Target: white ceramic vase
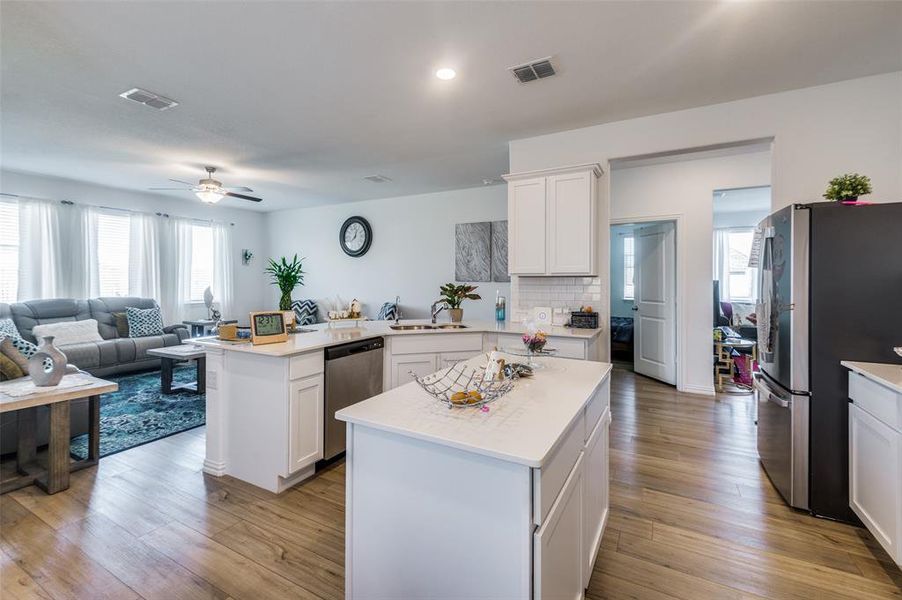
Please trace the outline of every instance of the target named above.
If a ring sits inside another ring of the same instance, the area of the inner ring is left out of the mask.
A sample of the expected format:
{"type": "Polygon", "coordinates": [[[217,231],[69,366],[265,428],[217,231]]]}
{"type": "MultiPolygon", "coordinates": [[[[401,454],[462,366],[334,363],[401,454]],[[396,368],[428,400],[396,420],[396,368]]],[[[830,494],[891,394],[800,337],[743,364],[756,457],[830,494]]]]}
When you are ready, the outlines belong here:
{"type": "Polygon", "coordinates": [[[36,386],[45,387],[58,385],[66,371],[67,359],[66,355],[53,344],[54,336],[45,336],[41,340],[36,352],[28,360],[29,371],[32,381],[36,386]]]}

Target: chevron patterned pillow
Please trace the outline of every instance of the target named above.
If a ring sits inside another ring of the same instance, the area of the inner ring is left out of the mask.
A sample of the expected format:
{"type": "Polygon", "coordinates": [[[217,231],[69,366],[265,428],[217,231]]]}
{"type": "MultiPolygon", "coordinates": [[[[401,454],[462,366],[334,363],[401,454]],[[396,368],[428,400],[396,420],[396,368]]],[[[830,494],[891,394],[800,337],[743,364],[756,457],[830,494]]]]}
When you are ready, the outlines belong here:
{"type": "Polygon", "coordinates": [[[316,324],[318,319],[317,320],[318,307],[315,301],[310,299],[298,300],[292,302],[291,306],[297,317],[297,325],[307,325],[316,324]]]}
{"type": "Polygon", "coordinates": [[[381,307],[377,316],[377,320],[395,320],[397,315],[397,311],[398,309],[396,304],[392,302],[386,302],[381,307]]]}

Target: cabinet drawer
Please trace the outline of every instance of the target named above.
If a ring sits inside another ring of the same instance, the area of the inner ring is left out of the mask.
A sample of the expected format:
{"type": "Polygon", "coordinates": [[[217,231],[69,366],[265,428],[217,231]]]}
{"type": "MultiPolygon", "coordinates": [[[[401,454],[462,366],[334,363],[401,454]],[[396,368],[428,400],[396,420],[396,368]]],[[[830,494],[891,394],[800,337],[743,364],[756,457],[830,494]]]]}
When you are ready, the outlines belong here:
{"type": "Polygon", "coordinates": [[[482,351],[482,333],[435,333],[437,334],[403,335],[394,336],[391,343],[391,355],[426,353],[457,352],[472,352],[474,355],[482,351]]]}
{"type": "Polygon", "coordinates": [[[318,374],[324,372],[324,357],[322,351],[316,351],[290,357],[289,362],[289,379],[294,380],[318,374]]]}
{"type": "Polygon", "coordinates": [[[592,398],[588,402],[585,409],[585,440],[588,440],[590,436],[595,429],[598,422],[605,410],[609,406],[610,386],[610,380],[608,377],[596,391],[592,398]]]}
{"type": "Polygon", "coordinates": [[[881,421],[898,431],[902,431],[902,397],[892,390],[852,370],[849,374],[849,396],[855,404],[881,421]]]}
{"type": "Polygon", "coordinates": [[[552,505],[563,487],[568,475],[580,456],[584,445],[585,423],[585,417],[582,412],[574,421],[563,437],[560,443],[542,468],[534,470],[533,487],[533,501],[534,523],[539,526],[543,523],[552,505]]]}
{"type": "Polygon", "coordinates": [[[586,360],[586,344],[585,340],[560,337],[549,336],[547,346],[557,349],[557,357],[586,360]]]}
{"type": "MultiPolygon", "coordinates": [[[[556,356],[564,358],[582,359],[586,359],[586,341],[579,339],[575,339],[566,337],[548,336],[547,347],[557,349],[556,356]]],[[[523,348],[522,337],[520,334],[511,334],[505,333],[497,335],[497,345],[500,350],[509,349],[519,349],[523,348]]]]}

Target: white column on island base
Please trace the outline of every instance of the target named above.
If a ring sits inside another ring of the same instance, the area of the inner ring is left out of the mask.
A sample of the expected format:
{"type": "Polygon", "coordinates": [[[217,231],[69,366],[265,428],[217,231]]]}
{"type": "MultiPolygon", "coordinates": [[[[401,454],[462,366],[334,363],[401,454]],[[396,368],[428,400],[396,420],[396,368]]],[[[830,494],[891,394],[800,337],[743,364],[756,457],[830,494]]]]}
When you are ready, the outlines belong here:
{"type": "Polygon", "coordinates": [[[206,454],[203,466],[203,472],[219,477],[226,473],[226,443],[227,405],[222,391],[227,388],[227,375],[224,365],[226,358],[226,353],[220,348],[209,347],[205,349],[206,359],[206,454]]]}

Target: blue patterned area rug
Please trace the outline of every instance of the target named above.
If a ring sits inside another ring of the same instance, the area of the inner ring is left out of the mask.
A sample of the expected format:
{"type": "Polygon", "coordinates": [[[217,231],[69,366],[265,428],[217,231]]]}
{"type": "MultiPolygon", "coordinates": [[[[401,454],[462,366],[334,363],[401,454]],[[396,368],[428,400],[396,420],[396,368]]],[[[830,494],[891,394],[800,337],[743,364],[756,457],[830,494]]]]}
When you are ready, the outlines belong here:
{"type": "MultiPolygon", "coordinates": [[[[100,457],[105,456],[188,430],[205,424],[205,396],[187,391],[180,391],[170,395],[162,394],[159,370],[145,373],[105,378],[119,383],[119,391],[101,396],[100,419],[100,457]]],[[[70,453],[79,459],[87,457],[88,435],[84,434],[71,440],[70,453]]],[[[196,380],[196,371],[193,363],[189,366],[175,369],[173,377],[173,383],[188,383],[196,380]]]]}

